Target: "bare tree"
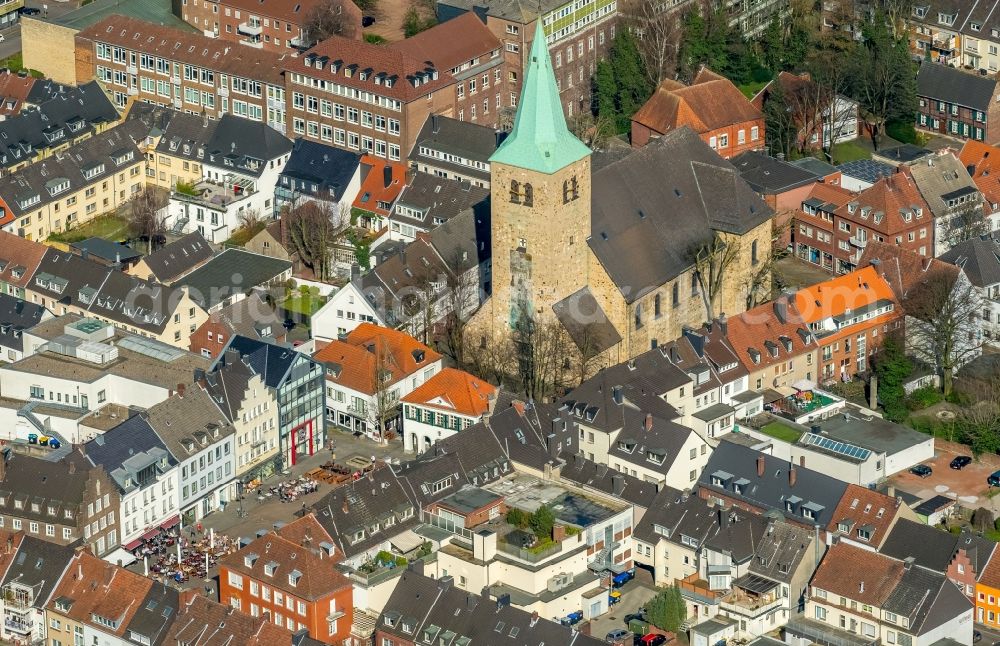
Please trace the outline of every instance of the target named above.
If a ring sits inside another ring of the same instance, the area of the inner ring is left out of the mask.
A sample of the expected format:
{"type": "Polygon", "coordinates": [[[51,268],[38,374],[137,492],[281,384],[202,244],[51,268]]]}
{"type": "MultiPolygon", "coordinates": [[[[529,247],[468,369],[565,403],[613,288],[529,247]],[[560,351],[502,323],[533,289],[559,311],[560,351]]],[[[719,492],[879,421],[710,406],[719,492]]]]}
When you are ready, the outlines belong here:
{"type": "Polygon", "coordinates": [[[375,359],[372,365],[372,376],[373,394],[370,406],[367,410],[367,420],[375,428],[376,436],[383,442],[389,439],[385,436],[391,429],[392,423],[398,418],[400,402],[399,390],[393,379],[394,374],[393,365],[394,360],[385,343],[377,339],[374,344],[374,351],[375,359]]]}
{"type": "Polygon", "coordinates": [[[239,213],[238,220],[240,227],[245,229],[252,230],[260,228],[264,225],[264,220],[259,210],[255,208],[247,208],[239,213]]]}
{"type": "Polygon", "coordinates": [[[441,324],[442,342],[444,351],[455,360],[458,365],[464,365],[468,360],[465,344],[467,317],[467,312],[474,308],[479,302],[479,288],[478,271],[461,271],[462,265],[457,263],[452,263],[453,272],[448,275],[448,282],[446,296],[446,314],[441,324]]]}
{"type": "Polygon", "coordinates": [[[730,236],[725,240],[717,233],[713,233],[711,240],[697,246],[692,250],[691,255],[700,289],[705,304],[707,320],[713,320],[717,315],[718,302],[721,297],[725,284],[725,280],[734,264],[740,260],[740,239],[730,236]]]}
{"type": "Polygon", "coordinates": [[[983,204],[976,202],[971,202],[961,207],[949,216],[942,218],[945,222],[940,223],[940,241],[949,249],[967,240],[986,234],[990,232],[990,220],[984,215],[983,204]]]}
{"type": "Polygon", "coordinates": [[[327,204],[309,200],[284,213],[289,245],[305,266],[309,267],[320,281],[330,277],[332,266],[331,247],[343,232],[343,218],[327,204]]]}
{"type": "Polygon", "coordinates": [[[168,202],[163,192],[150,185],[146,185],[130,199],[128,211],[128,224],[130,235],[134,238],[144,238],[147,243],[147,254],[152,253],[155,238],[164,234],[165,230],[166,213],[164,208],[168,202]]]}
{"type": "Polygon", "coordinates": [[[532,400],[543,400],[557,392],[564,384],[564,376],[571,370],[573,353],[572,342],[561,325],[556,320],[541,320],[528,310],[522,308],[516,318],[512,332],[512,341],[516,364],[515,366],[517,382],[523,394],[532,400]]]}
{"type": "Polygon", "coordinates": [[[576,333],[574,342],[577,355],[572,362],[574,376],[572,380],[574,386],[578,386],[596,373],[603,365],[603,350],[601,346],[602,337],[596,323],[591,322],[586,324],[576,333]]]}
{"type": "Polygon", "coordinates": [[[470,338],[466,338],[463,342],[468,350],[462,353],[466,358],[472,372],[496,384],[503,384],[512,372],[514,355],[513,346],[510,335],[503,334],[496,330],[491,329],[478,333],[466,329],[466,335],[475,335],[470,338]],[[471,340],[473,347],[467,348],[471,340]]]}
{"type": "Polygon", "coordinates": [[[680,20],[681,14],[681,6],[668,4],[665,0],[631,0],[625,5],[623,13],[629,26],[636,38],[646,74],[651,84],[656,87],[666,79],[674,78],[678,65],[679,49],[683,34],[680,20]]]}
{"type": "Polygon", "coordinates": [[[812,51],[806,63],[810,73],[812,82],[816,85],[818,98],[823,102],[820,106],[820,143],[828,161],[832,159],[831,148],[845,132],[849,125],[857,126],[857,115],[852,103],[844,99],[850,89],[850,69],[829,49],[812,51]]]}
{"type": "Polygon", "coordinates": [[[581,111],[570,117],[567,124],[572,133],[589,147],[594,150],[601,150],[605,148],[609,140],[614,134],[614,121],[606,115],[595,115],[588,111],[581,111]]]}
{"type": "Polygon", "coordinates": [[[911,295],[905,299],[904,306],[907,316],[907,345],[916,356],[934,367],[942,380],[942,390],[946,396],[952,393],[954,372],[968,360],[980,352],[978,335],[979,329],[978,317],[981,310],[981,302],[977,292],[962,272],[952,272],[942,269],[933,272],[928,278],[910,290],[911,295]]]}
{"type": "Polygon", "coordinates": [[[347,17],[343,11],[342,2],[347,0],[319,0],[309,12],[304,25],[304,35],[307,41],[314,44],[336,35],[343,35],[349,27],[347,17]]]}

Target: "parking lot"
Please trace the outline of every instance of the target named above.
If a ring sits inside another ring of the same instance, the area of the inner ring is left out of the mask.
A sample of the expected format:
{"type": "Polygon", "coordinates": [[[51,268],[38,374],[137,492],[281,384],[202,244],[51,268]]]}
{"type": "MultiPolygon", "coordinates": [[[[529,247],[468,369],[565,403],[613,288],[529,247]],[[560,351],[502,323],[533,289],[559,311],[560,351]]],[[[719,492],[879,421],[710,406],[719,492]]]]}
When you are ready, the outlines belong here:
{"type": "Polygon", "coordinates": [[[931,467],[933,471],[932,475],[926,478],[921,478],[907,471],[897,474],[890,479],[890,483],[900,490],[925,499],[938,495],[943,495],[956,498],[961,506],[973,509],[981,506],[1000,510],[1000,497],[991,499],[987,497],[989,489],[985,481],[989,475],[1000,468],[1000,457],[993,455],[984,455],[961,470],[954,470],[949,467],[950,462],[958,455],[971,455],[967,447],[939,440],[935,442],[936,454],[934,459],[922,463],[931,467]]]}
{"type": "Polygon", "coordinates": [[[622,592],[621,601],[613,606],[609,611],[591,622],[591,636],[602,640],[609,631],[620,628],[627,628],[624,623],[624,618],[627,614],[634,613],[656,594],[657,590],[650,584],[643,580],[641,576],[637,576],[620,588],[622,592]]]}

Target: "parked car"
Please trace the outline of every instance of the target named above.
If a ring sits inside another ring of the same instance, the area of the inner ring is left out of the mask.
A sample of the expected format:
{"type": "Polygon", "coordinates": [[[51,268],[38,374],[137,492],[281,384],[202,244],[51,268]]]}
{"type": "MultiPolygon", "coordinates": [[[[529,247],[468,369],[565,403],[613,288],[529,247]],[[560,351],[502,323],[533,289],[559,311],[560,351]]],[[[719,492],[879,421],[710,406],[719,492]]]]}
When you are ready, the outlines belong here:
{"type": "Polygon", "coordinates": [[[618,642],[622,642],[628,638],[632,633],[624,629],[615,629],[608,632],[605,639],[606,643],[611,644],[618,642]]]}
{"type": "Polygon", "coordinates": [[[634,577],[634,571],[630,570],[615,575],[612,580],[613,587],[619,587],[623,585],[634,577]]]}
{"type": "Polygon", "coordinates": [[[645,608],[639,608],[636,612],[632,613],[626,614],[624,618],[624,621],[626,625],[630,624],[632,621],[636,620],[644,622],[646,621],[646,612],[645,608]]]}
{"type": "Polygon", "coordinates": [[[926,465],[916,465],[910,469],[910,473],[917,476],[921,478],[926,478],[931,476],[933,472],[931,467],[926,465]]]}
{"type": "Polygon", "coordinates": [[[638,643],[642,646],[660,646],[667,642],[667,637],[661,634],[649,633],[641,638],[638,643]]]}
{"type": "Polygon", "coordinates": [[[1000,486],[1000,469],[990,475],[987,479],[987,484],[990,486],[1000,486]]]}
{"type": "Polygon", "coordinates": [[[972,458],[969,456],[956,456],[950,463],[950,469],[960,470],[972,463],[972,458]]]}
{"type": "Polygon", "coordinates": [[[22,15],[37,15],[41,13],[41,11],[39,8],[29,7],[23,7],[18,11],[22,15]]]}

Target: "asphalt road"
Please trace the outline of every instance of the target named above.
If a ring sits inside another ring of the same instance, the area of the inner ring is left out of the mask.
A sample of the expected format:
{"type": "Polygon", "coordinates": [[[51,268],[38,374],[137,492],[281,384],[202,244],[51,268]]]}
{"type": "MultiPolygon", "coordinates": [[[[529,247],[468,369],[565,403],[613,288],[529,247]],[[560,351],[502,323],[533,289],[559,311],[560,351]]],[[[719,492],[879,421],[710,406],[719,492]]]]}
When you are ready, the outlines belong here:
{"type": "MultiPolygon", "coordinates": [[[[67,2],[59,2],[55,0],[26,0],[25,7],[34,8],[40,9],[42,17],[57,18],[76,9],[79,5],[77,1],[67,2]]],[[[0,31],[4,38],[3,42],[0,42],[0,59],[8,57],[22,50],[20,27],[20,21],[13,26],[4,30],[0,31]]]]}

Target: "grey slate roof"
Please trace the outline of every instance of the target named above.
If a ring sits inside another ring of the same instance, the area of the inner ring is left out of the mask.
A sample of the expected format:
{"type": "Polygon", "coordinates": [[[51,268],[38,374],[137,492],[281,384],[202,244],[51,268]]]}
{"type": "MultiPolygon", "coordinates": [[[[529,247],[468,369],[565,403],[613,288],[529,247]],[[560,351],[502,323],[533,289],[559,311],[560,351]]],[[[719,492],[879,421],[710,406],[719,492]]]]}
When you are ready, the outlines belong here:
{"type": "Polygon", "coordinates": [[[192,232],[168,244],[146,256],[143,261],[158,281],[164,283],[170,283],[212,258],[215,250],[200,232],[192,232]]]}
{"type": "Polygon", "coordinates": [[[884,603],[884,610],[908,618],[911,632],[921,635],[962,613],[970,610],[972,605],[968,598],[942,573],[934,572],[919,566],[910,566],[904,570],[902,577],[884,603]]]}
{"type": "Polygon", "coordinates": [[[91,464],[102,467],[107,471],[123,493],[132,491],[139,486],[138,477],[139,472],[152,465],[157,465],[162,460],[166,460],[166,468],[155,467],[162,472],[179,463],[150,425],[146,415],[134,415],[120,424],[84,444],[84,452],[91,464]]]}
{"type": "Polygon", "coordinates": [[[496,149],[500,135],[491,128],[468,121],[463,121],[439,115],[429,115],[420,130],[408,158],[412,162],[418,164],[426,164],[470,176],[476,177],[486,182],[490,181],[489,159],[496,149]],[[454,155],[475,162],[479,162],[484,166],[479,169],[421,153],[423,148],[449,155],[454,155]]]}
{"type": "Polygon", "coordinates": [[[990,233],[961,242],[940,256],[939,259],[957,266],[962,269],[972,284],[978,287],[985,287],[1000,283],[1000,234],[990,233]]]}
{"type": "Polygon", "coordinates": [[[344,196],[344,192],[359,169],[361,161],[361,154],[300,138],[294,141],[291,154],[280,175],[279,185],[293,190],[298,194],[311,196],[318,199],[339,202],[344,196]]]}
{"type": "MultiPolygon", "coordinates": [[[[608,495],[614,496],[640,507],[651,509],[654,505],[658,495],[670,488],[664,487],[661,492],[657,490],[657,485],[618,471],[608,466],[588,459],[578,453],[572,454],[564,452],[559,455],[565,461],[560,471],[561,477],[584,487],[596,490],[608,495]]],[[[678,494],[677,490],[670,490],[678,494]]]]}
{"type": "Polygon", "coordinates": [[[292,262],[253,253],[242,249],[230,248],[181,278],[175,284],[189,288],[191,299],[206,309],[211,309],[227,299],[273,281],[284,273],[291,271],[292,262]]]}
{"type": "Polygon", "coordinates": [[[490,190],[476,186],[469,182],[443,178],[428,173],[416,172],[397,199],[390,216],[390,220],[413,225],[423,230],[429,230],[471,209],[480,214],[488,213],[490,190]],[[403,210],[412,210],[414,214],[403,210]]]}
{"type": "Polygon", "coordinates": [[[791,465],[787,462],[744,446],[728,442],[722,442],[713,451],[698,481],[699,488],[744,501],[762,511],[779,510],[788,520],[802,524],[828,526],[837,505],[846,492],[847,484],[825,474],[803,467],[796,467],[796,481],[794,485],[790,484],[789,470],[791,465]],[[802,508],[812,508],[815,518],[807,518],[802,515],[802,508]],[[758,476],[757,465],[758,457],[764,460],[763,476],[758,476]],[[713,476],[727,476],[722,485],[713,484],[713,476]],[[741,485],[742,493],[736,493],[734,487],[741,479],[747,481],[741,485]],[[788,510],[789,498],[794,497],[800,499],[792,502],[792,510],[788,510]]]}
{"type": "Polygon", "coordinates": [[[142,254],[135,251],[127,245],[97,237],[92,237],[78,242],[70,243],[70,247],[82,255],[88,255],[110,263],[124,262],[140,258],[142,254]]]}
{"type": "Polygon", "coordinates": [[[654,544],[660,540],[669,540],[680,544],[682,535],[697,540],[699,547],[718,532],[722,518],[728,511],[712,507],[699,497],[686,494],[666,486],[657,495],[653,502],[634,529],[635,539],[654,544]],[[656,526],[666,529],[669,535],[665,536],[657,531],[656,526]]]}
{"type": "Polygon", "coordinates": [[[764,195],[780,193],[813,183],[821,177],[807,169],[756,151],[750,151],[742,154],[730,160],[739,172],[741,177],[747,182],[754,191],[764,195]]]}
{"type": "MultiPolygon", "coordinates": [[[[226,346],[226,350],[232,349],[240,355],[241,359],[251,365],[256,372],[261,375],[268,388],[277,389],[284,385],[286,377],[296,361],[301,360],[312,362],[309,356],[295,351],[288,347],[253,338],[238,335],[231,338],[226,346]]],[[[224,351],[213,365],[213,369],[229,362],[224,351]]]]}
{"type": "Polygon", "coordinates": [[[0,346],[19,351],[23,350],[23,341],[22,332],[32,327],[41,321],[46,312],[45,308],[41,306],[4,293],[0,293],[0,346]]]}
{"type": "Polygon", "coordinates": [[[624,426],[608,453],[622,462],[640,466],[666,476],[676,460],[684,460],[688,457],[681,454],[681,450],[694,431],[677,423],[652,416],[648,418],[647,415],[631,407],[624,407],[624,426]],[[647,421],[652,424],[647,430],[647,421]]]}
{"type": "Polygon", "coordinates": [[[995,79],[972,74],[941,64],[926,62],[921,64],[917,76],[917,94],[922,97],[957,104],[980,111],[987,112],[996,90],[997,83],[995,79]]]}
{"type": "Polygon", "coordinates": [[[230,422],[224,418],[222,411],[204,389],[196,384],[187,388],[184,395],[177,394],[150,408],[145,414],[150,425],[176,460],[181,462],[235,432],[230,422]]]}
{"type": "Polygon", "coordinates": [[[622,338],[587,285],[551,306],[555,315],[577,347],[587,357],[593,357],[619,343],[622,338]]]}
{"type": "Polygon", "coordinates": [[[232,162],[232,168],[241,172],[259,177],[267,166],[267,162],[288,153],[292,150],[292,141],[264,123],[226,114],[217,121],[211,136],[205,144],[206,156],[203,163],[219,166],[230,167],[227,160],[232,162]]]}
{"type": "Polygon", "coordinates": [[[37,608],[44,608],[67,566],[73,558],[75,551],[74,546],[62,546],[26,534],[22,538],[16,555],[4,575],[2,584],[5,585],[13,581],[33,588],[35,594],[33,606],[37,608]]]}
{"type": "Polygon", "coordinates": [[[773,212],[741,177],[733,165],[720,157],[691,130],[686,127],[669,133],[630,155],[595,172],[592,179],[592,234],[588,241],[594,253],[629,303],[672,280],[693,265],[691,249],[712,239],[713,231],[742,234],[767,221],[773,212]]]}
{"type": "Polygon", "coordinates": [[[595,637],[585,635],[571,628],[527,612],[508,604],[502,604],[455,587],[451,578],[431,579],[411,569],[403,573],[378,620],[377,629],[382,633],[415,643],[437,643],[438,636],[449,631],[456,636],[447,640],[466,638],[471,641],[460,643],[482,644],[492,646],[518,646],[548,644],[554,646],[598,646],[604,643],[595,637]]]}
{"type": "Polygon", "coordinates": [[[226,416],[229,421],[234,422],[238,419],[240,410],[248,388],[249,383],[257,373],[249,364],[243,361],[234,361],[220,366],[218,369],[206,375],[205,382],[205,387],[207,391],[226,416]]]}
{"type": "Polygon", "coordinates": [[[964,550],[969,557],[977,575],[981,573],[996,546],[993,542],[968,532],[956,535],[922,523],[901,518],[894,526],[879,551],[883,554],[901,560],[913,556],[916,565],[938,572],[945,572],[952,558],[958,549],[964,550]]]}
{"type": "Polygon", "coordinates": [[[151,646],[159,646],[164,643],[169,629],[176,617],[180,602],[179,597],[179,591],[158,581],[154,581],[152,587],[141,602],[127,627],[127,634],[136,634],[145,637],[151,646]]]}

